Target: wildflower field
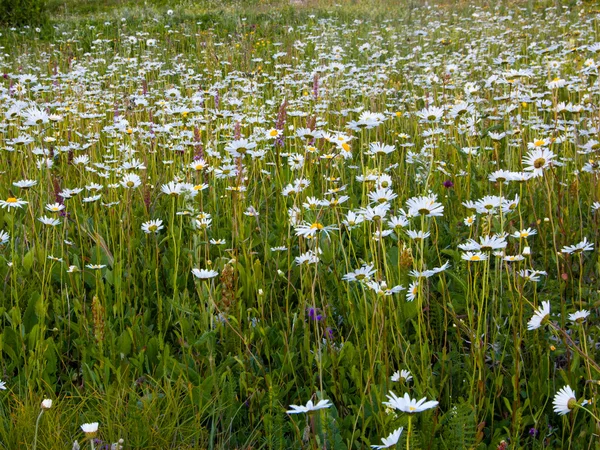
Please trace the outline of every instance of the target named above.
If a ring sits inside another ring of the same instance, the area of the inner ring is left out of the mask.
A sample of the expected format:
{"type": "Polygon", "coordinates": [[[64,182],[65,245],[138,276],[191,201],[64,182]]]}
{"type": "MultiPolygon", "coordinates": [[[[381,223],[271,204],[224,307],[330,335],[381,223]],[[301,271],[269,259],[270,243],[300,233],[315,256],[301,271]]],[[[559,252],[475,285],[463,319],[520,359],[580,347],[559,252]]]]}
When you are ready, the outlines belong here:
{"type": "Polygon", "coordinates": [[[443,449],[600,449],[600,282],[599,228],[600,224],[600,8],[591,1],[446,2],[290,0],[145,4],[123,0],[104,4],[69,0],[54,3],[47,27],[0,28],[0,449],[443,449]]]}

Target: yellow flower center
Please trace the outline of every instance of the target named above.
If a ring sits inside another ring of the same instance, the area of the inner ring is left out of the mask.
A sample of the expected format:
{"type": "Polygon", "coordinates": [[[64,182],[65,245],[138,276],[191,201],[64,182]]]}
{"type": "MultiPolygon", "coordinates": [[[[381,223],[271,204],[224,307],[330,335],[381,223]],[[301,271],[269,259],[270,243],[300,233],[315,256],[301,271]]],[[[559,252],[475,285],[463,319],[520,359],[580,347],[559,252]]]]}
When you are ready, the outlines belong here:
{"type": "Polygon", "coordinates": [[[534,143],[534,145],[537,147],[542,146],[546,143],[545,142],[544,140],[536,140],[534,143]]]}
{"type": "Polygon", "coordinates": [[[477,261],[481,260],[481,257],[478,255],[475,255],[471,256],[470,260],[473,261],[477,261]]]}
{"type": "Polygon", "coordinates": [[[409,409],[410,413],[411,412],[416,410],[416,407],[410,406],[409,409]]]}
{"type": "Polygon", "coordinates": [[[349,144],[345,143],[344,144],[343,142],[342,147],[345,151],[349,151],[351,147],[350,146],[349,144]]]}
{"type": "Polygon", "coordinates": [[[271,130],[269,134],[270,134],[271,137],[276,137],[278,135],[278,131],[276,129],[272,129],[274,130],[271,130]]]}
{"type": "Polygon", "coordinates": [[[317,222],[314,222],[310,227],[310,229],[322,230],[324,227],[323,225],[317,222]]]}
{"type": "Polygon", "coordinates": [[[6,200],[7,203],[17,203],[17,199],[13,197],[11,197],[6,200]]]}

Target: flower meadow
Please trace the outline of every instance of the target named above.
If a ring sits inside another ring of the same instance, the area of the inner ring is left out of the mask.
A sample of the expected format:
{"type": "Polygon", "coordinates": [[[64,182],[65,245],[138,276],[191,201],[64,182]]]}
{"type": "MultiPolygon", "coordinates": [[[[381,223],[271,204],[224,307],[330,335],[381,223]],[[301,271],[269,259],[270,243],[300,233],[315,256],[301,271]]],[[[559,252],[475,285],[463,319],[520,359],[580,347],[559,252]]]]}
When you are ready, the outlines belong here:
{"type": "Polygon", "coordinates": [[[322,2],[292,4],[272,1],[130,6],[54,17],[47,29],[2,29],[0,39],[0,444],[0,448],[209,449],[420,449],[597,448],[600,442],[599,226],[600,222],[600,11],[588,2],[322,2]]]}

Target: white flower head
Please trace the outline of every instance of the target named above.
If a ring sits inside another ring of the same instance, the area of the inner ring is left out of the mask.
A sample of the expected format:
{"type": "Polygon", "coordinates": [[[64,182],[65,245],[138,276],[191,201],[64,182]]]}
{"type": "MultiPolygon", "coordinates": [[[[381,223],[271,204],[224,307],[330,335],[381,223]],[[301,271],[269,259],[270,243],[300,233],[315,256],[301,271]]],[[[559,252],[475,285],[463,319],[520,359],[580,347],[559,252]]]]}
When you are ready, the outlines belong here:
{"type": "Polygon", "coordinates": [[[387,396],[389,400],[388,402],[383,402],[383,404],[392,408],[411,414],[421,412],[433,408],[437,406],[439,402],[437,401],[427,401],[425,397],[417,401],[416,399],[411,399],[407,392],[403,397],[398,397],[394,392],[390,392],[387,396]]]}
{"type": "Polygon", "coordinates": [[[567,385],[562,388],[555,396],[553,402],[554,408],[554,412],[560,415],[566,415],[577,406],[576,393],[567,385]]]}
{"type": "Polygon", "coordinates": [[[533,316],[528,323],[528,330],[534,330],[540,328],[546,318],[548,318],[550,314],[550,301],[543,301],[541,306],[536,310],[533,316]]]}
{"type": "Polygon", "coordinates": [[[192,273],[196,278],[201,279],[208,279],[216,277],[218,274],[218,272],[214,270],[200,269],[194,268],[193,270],[192,268],[192,273]]]}
{"type": "Polygon", "coordinates": [[[389,448],[395,446],[398,442],[403,431],[403,427],[400,427],[391,433],[388,437],[384,438],[382,438],[382,445],[371,445],[372,448],[377,449],[382,449],[389,448]]]}
{"type": "Polygon", "coordinates": [[[99,424],[98,422],[94,422],[92,423],[85,423],[81,425],[81,430],[85,433],[87,437],[95,437],[96,434],[98,430],[99,424]]]}
{"type": "Polygon", "coordinates": [[[328,408],[332,405],[330,400],[320,400],[317,404],[313,404],[312,400],[309,400],[306,405],[290,405],[291,410],[285,411],[289,414],[307,413],[321,409],[328,408]]]}

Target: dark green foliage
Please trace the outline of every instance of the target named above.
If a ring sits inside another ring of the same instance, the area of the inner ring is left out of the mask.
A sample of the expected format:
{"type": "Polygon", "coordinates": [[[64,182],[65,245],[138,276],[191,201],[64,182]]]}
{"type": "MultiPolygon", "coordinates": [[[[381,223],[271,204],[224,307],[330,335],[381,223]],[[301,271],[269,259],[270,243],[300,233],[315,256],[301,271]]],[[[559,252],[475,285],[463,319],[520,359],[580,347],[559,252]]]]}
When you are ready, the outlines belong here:
{"type": "Polygon", "coordinates": [[[40,26],[45,25],[48,19],[46,0],[0,0],[0,24],[7,26],[40,26]]]}

